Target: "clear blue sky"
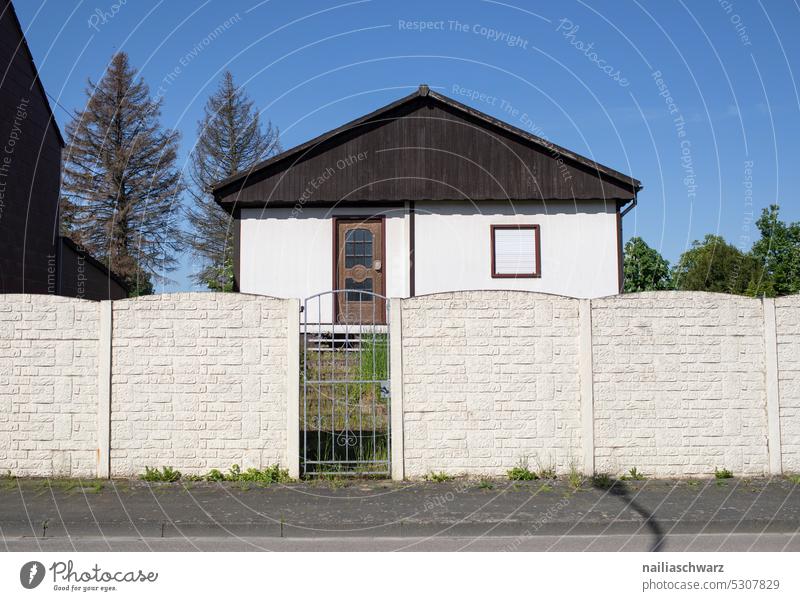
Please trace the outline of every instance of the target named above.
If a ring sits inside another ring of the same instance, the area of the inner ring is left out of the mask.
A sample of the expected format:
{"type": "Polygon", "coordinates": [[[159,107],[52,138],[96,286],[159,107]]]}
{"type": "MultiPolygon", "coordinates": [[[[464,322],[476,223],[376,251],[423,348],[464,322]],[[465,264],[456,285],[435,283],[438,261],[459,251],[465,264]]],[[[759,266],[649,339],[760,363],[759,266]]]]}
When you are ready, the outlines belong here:
{"type": "MultiPolygon", "coordinates": [[[[182,131],[182,165],[191,150],[203,104],[224,70],[229,68],[270,120],[280,128],[285,149],[407,94],[423,82],[435,89],[642,180],[644,186],[638,208],[624,218],[625,237],[641,235],[673,262],[692,240],[715,232],[746,249],[758,234],[753,222],[764,205],[779,201],[784,219],[800,220],[797,190],[800,182],[800,72],[800,8],[795,1],[734,0],[606,2],[441,1],[368,0],[341,2],[282,0],[218,0],[187,2],[155,0],[14,0],[46,90],[70,111],[84,107],[86,78],[99,79],[114,51],[125,50],[155,93],[161,85],[164,98],[162,125],[182,131]],[[467,89],[487,96],[474,100],[453,93],[467,89]],[[515,117],[504,111],[509,106],[519,111],[515,117]]],[[[189,261],[185,258],[167,290],[189,290],[189,261]]],[[[53,107],[62,130],[69,118],[62,108],[53,107]]]]}

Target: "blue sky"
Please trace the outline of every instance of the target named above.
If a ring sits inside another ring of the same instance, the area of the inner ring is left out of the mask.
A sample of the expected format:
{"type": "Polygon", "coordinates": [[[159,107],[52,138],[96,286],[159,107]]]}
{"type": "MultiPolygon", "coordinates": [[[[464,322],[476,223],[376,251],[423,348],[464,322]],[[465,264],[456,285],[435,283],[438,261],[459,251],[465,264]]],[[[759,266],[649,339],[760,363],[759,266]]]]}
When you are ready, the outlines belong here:
{"type": "MultiPolygon", "coordinates": [[[[800,6],[787,0],[620,1],[616,2],[428,1],[355,0],[339,2],[284,0],[218,0],[187,2],[148,0],[18,0],[14,2],[47,91],[67,110],[83,108],[87,78],[99,79],[114,51],[125,50],[154,92],[164,96],[162,125],[182,131],[182,166],[189,156],[204,102],[225,69],[231,70],[269,120],[280,128],[285,149],[407,94],[421,83],[643,181],[638,208],[625,217],[624,236],[641,235],[673,262],[692,240],[713,232],[746,249],[758,235],[754,223],[762,207],[779,201],[785,220],[800,220],[797,191],[800,180],[800,100],[795,66],[800,65],[800,6]]],[[[165,290],[190,290],[188,257],[165,290]]],[[[62,130],[70,116],[57,105],[53,108],[62,130]]]]}

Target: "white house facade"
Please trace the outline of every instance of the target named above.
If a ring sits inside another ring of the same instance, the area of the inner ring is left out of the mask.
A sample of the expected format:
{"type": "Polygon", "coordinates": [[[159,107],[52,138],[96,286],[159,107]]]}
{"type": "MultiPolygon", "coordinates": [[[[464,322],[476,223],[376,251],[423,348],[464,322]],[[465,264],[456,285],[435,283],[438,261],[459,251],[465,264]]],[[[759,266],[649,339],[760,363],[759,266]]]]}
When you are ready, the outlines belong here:
{"type": "MultiPolygon", "coordinates": [[[[331,290],[342,290],[341,305],[364,298],[366,292],[387,297],[409,297],[456,290],[523,290],[586,298],[614,295],[621,287],[621,219],[635,204],[640,182],[422,88],[414,94],[215,185],[216,200],[234,217],[236,286],[241,292],[302,299],[331,290]]],[[[347,318],[333,300],[321,303],[315,318],[330,324],[347,318]]],[[[382,305],[356,303],[359,312],[382,311],[382,305]]]]}

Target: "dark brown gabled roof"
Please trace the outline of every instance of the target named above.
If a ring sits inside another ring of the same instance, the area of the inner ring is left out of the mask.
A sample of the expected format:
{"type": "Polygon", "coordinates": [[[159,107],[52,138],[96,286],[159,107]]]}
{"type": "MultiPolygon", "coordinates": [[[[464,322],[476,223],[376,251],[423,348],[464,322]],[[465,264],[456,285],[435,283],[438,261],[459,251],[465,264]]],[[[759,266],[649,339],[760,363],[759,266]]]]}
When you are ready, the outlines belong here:
{"type": "MultiPolygon", "coordinates": [[[[0,15],[5,11],[9,12],[12,21],[19,33],[20,41],[17,48],[22,47],[25,56],[30,65],[33,72],[35,85],[41,96],[44,104],[49,114],[51,123],[62,148],[66,145],[54,115],[47,95],[40,78],[38,70],[29,47],[20,22],[18,18],[11,0],[0,0],[0,5],[5,4],[0,11],[0,15]]],[[[6,72],[11,66],[11,62],[6,67],[6,72]]]]}
{"type": "MultiPolygon", "coordinates": [[[[568,190],[553,181],[555,166],[535,173],[537,187],[544,199],[600,199],[629,201],[643,187],[638,180],[461,103],[421,85],[415,92],[398,100],[216,183],[211,187],[217,202],[228,210],[235,207],[291,205],[302,194],[305,184],[324,166],[322,162],[301,172],[300,165],[336,146],[346,146],[349,153],[361,149],[354,140],[374,134],[374,130],[398,118],[425,123],[406,126],[417,129],[410,136],[404,131],[385,132],[379,140],[363,141],[376,153],[402,148],[392,148],[399,137],[407,141],[428,140],[437,135],[439,143],[446,138],[459,154],[468,145],[482,144],[491,146],[492,140],[483,141],[458,133],[457,129],[446,130],[435,122],[467,123],[474,129],[491,130],[493,138],[502,138],[503,147],[514,143],[514,148],[487,147],[478,164],[495,160],[498,153],[509,151],[512,162],[534,161],[538,155],[541,165],[556,158],[582,177],[577,186],[568,190]],[[535,156],[519,154],[517,146],[537,150],[535,156]],[[422,112],[421,107],[436,109],[447,118],[433,116],[434,111],[422,112]]],[[[391,189],[385,179],[428,179],[433,171],[435,175],[456,173],[459,181],[473,177],[453,162],[427,165],[427,161],[405,155],[402,174],[384,163],[378,167],[362,165],[358,169],[370,171],[370,178],[350,176],[351,181],[338,187],[331,186],[311,201],[338,202],[346,194],[349,201],[415,200],[414,195],[430,199],[443,198],[448,194],[438,187],[433,196],[422,194],[433,190],[418,183],[418,192],[395,181],[391,189]],[[359,190],[351,196],[349,190],[359,190]]],[[[512,182],[521,178],[519,169],[503,168],[500,177],[511,183],[511,195],[502,196],[482,182],[473,186],[467,197],[473,200],[516,198],[532,198],[530,191],[512,182]]],[[[431,150],[426,144],[405,147],[418,153],[431,150]]],[[[528,168],[522,175],[522,180],[531,174],[528,168]]],[[[500,185],[505,194],[509,186],[500,185]]]]}

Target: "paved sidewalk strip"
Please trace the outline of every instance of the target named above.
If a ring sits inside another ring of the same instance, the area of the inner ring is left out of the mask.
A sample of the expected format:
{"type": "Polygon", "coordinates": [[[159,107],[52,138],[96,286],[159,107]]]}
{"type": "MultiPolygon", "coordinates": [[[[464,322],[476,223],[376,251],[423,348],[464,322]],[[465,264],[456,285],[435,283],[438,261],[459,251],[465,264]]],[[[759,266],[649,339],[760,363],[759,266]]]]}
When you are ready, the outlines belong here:
{"type": "Polygon", "coordinates": [[[313,540],[339,541],[340,547],[402,549],[402,538],[421,548],[522,550],[554,548],[650,550],[679,541],[695,550],[706,544],[715,548],[761,547],[770,540],[769,550],[794,549],[800,541],[800,487],[786,478],[686,481],[664,480],[627,481],[606,488],[586,486],[574,491],[566,481],[509,482],[500,480],[398,483],[386,481],[352,481],[308,482],[264,487],[202,482],[152,483],[130,480],[4,480],[0,489],[0,530],[5,548],[125,548],[223,548],[227,545],[237,548],[276,548],[325,548],[326,544],[314,545],[313,540]]]}

